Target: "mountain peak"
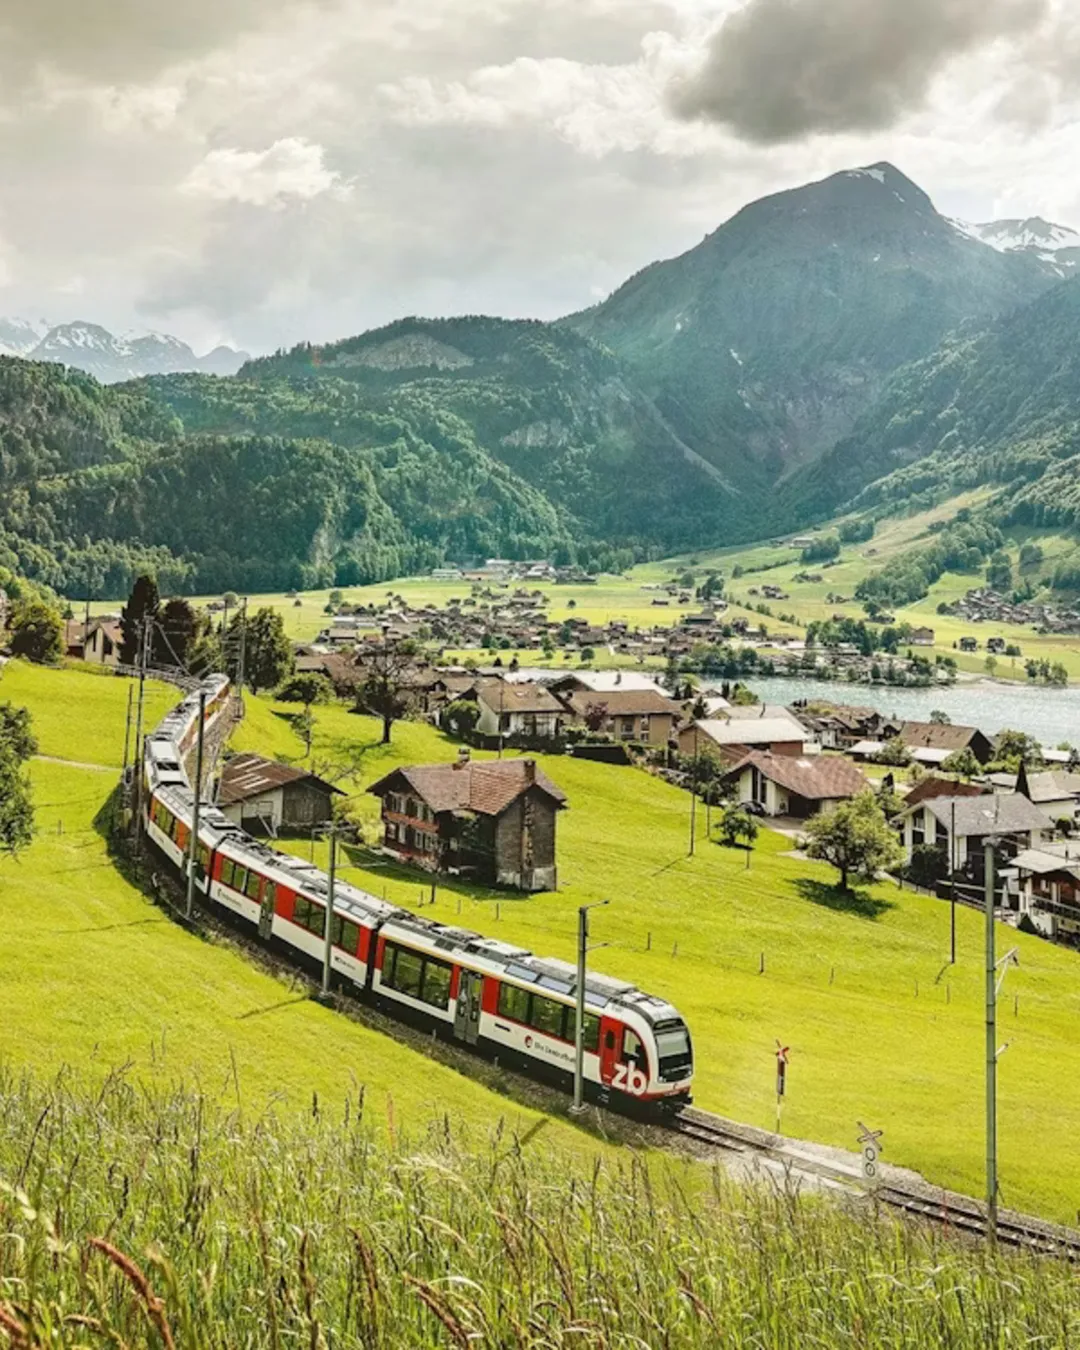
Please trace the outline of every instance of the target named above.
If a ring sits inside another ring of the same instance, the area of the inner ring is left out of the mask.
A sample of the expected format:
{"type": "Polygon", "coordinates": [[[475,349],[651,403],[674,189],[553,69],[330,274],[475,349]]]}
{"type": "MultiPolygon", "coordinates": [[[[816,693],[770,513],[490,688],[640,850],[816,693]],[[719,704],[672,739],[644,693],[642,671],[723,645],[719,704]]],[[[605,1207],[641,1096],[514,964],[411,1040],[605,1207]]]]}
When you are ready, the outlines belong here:
{"type": "Polygon", "coordinates": [[[248,354],[220,346],[203,358],[198,358],[187,343],[172,335],[151,331],[131,332],[119,337],[100,324],[80,318],[46,330],[24,320],[0,318],[0,355],[11,355],[69,366],[94,376],[103,383],[115,383],[145,376],[192,372],[233,375],[248,358],[248,354]]]}

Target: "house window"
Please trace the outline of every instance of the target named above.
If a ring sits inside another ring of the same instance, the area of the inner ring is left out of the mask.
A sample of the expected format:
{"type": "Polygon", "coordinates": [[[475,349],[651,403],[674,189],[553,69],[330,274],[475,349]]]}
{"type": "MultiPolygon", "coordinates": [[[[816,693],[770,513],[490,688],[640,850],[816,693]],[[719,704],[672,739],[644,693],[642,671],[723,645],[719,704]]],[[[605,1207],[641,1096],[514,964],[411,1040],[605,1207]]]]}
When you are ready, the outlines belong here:
{"type": "Polygon", "coordinates": [[[624,716],[620,719],[621,729],[621,739],[633,739],[635,732],[635,718],[632,716],[624,716]]]}

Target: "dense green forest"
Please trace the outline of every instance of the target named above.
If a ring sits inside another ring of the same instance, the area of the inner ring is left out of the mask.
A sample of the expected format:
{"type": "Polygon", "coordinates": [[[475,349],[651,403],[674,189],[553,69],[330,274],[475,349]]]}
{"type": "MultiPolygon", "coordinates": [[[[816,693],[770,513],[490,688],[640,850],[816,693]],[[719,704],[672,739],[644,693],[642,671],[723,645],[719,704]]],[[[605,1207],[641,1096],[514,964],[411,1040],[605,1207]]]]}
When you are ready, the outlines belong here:
{"type": "Polygon", "coordinates": [[[751,507],[678,440],[609,354],[586,340],[537,324],[479,320],[408,322],[325,349],[307,347],[249,364],[239,379],[172,375],[104,389],[90,377],[50,365],[0,359],[0,562],[65,594],[122,595],[140,570],[153,570],[164,591],[259,590],[379,581],[439,564],[495,556],[542,557],[587,567],[619,567],[740,529],[745,539],[753,530],[751,507]]]}

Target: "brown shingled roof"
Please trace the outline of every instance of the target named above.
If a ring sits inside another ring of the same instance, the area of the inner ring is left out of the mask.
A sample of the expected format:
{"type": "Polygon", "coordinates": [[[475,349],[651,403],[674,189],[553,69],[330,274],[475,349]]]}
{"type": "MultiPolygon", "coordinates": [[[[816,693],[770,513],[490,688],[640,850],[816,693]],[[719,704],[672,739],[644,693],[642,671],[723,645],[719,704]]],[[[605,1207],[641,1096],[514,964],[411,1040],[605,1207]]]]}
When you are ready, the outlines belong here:
{"type": "Polygon", "coordinates": [[[960,750],[969,745],[973,737],[978,734],[978,729],[969,726],[941,723],[906,721],[902,725],[899,735],[902,743],[910,748],[929,748],[952,752],[960,750]]]}
{"type": "Polygon", "coordinates": [[[846,759],[834,756],[816,756],[812,758],[798,758],[753,751],[725,776],[740,774],[750,765],[756,766],[765,777],[791,792],[808,800],[828,800],[852,797],[866,790],[869,785],[864,775],[846,759]]]}
{"type": "Polygon", "coordinates": [[[292,783],[306,780],[330,793],[342,795],[341,791],[305,769],[266,759],[254,753],[232,755],[225,763],[222,771],[218,802],[224,807],[248,800],[292,783]]]}
{"type": "Polygon", "coordinates": [[[681,706],[653,690],[632,690],[596,691],[576,691],[566,701],[575,714],[583,717],[590,707],[605,706],[610,716],[668,715],[678,718],[681,713],[681,706]]]}
{"type": "Polygon", "coordinates": [[[529,682],[512,683],[500,680],[485,680],[476,685],[478,695],[492,710],[509,713],[564,713],[564,707],[545,686],[529,682]]]}
{"type": "Polygon", "coordinates": [[[566,802],[566,795],[529,759],[403,766],[371,786],[368,791],[380,798],[394,787],[394,780],[400,778],[437,814],[449,811],[471,811],[484,815],[498,816],[534,784],[560,806],[566,802]]]}

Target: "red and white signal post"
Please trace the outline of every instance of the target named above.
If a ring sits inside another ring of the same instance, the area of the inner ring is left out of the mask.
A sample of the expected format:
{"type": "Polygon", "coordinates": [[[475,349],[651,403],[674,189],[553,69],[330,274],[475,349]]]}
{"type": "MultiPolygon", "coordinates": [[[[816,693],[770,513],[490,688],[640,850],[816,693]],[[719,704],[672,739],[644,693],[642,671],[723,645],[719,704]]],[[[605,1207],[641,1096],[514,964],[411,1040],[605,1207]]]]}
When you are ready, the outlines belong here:
{"type": "Polygon", "coordinates": [[[781,1133],[781,1116],[782,1102],[786,1092],[786,1083],[787,1069],[790,1053],[790,1047],[781,1045],[781,1041],[776,1040],[776,1133],[781,1133]]]}

